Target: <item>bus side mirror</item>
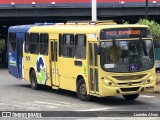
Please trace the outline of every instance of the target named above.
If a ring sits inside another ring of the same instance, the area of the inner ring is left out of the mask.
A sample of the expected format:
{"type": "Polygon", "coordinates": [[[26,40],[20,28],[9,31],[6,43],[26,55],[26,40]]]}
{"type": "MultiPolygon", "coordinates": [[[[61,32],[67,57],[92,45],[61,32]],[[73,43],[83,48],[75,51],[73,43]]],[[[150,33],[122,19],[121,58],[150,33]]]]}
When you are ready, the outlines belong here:
{"type": "Polygon", "coordinates": [[[153,40],[154,46],[154,48],[158,48],[159,46],[158,40],[153,40]]]}

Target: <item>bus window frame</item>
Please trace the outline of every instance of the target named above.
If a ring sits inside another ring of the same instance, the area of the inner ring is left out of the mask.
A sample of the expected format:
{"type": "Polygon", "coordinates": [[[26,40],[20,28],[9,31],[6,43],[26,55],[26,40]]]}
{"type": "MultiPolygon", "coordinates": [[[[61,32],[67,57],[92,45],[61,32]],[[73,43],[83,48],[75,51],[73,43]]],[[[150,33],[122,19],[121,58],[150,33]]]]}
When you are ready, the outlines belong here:
{"type": "Polygon", "coordinates": [[[61,50],[61,56],[65,58],[74,58],[75,54],[75,35],[72,33],[64,33],[63,35],[62,33],[62,38],[61,45],[60,50],[61,48],[60,52],[61,50]],[[73,43],[74,41],[73,45],[68,44],[70,45],[68,45],[66,44],[65,37],[67,35],[73,36],[73,43]],[[70,47],[74,47],[73,50],[74,48],[73,52],[73,56],[70,57],[69,54],[68,48],[72,48],[70,47]],[[67,49],[67,55],[65,56],[62,51],[63,51],[63,49],[62,45],[65,47],[67,47],[66,51],[67,49]]]}
{"type": "Polygon", "coordinates": [[[38,45],[38,51],[36,52],[31,52],[31,49],[33,48],[30,47],[30,55],[31,54],[35,55],[33,54],[38,55],[40,52],[40,47],[39,49],[40,45],[39,47],[40,43],[39,45],[40,41],[40,34],[38,33],[30,33],[30,37],[29,35],[30,41],[30,46],[32,45],[34,44],[35,45],[39,44],[38,45]],[[33,34],[38,34],[38,42],[32,42],[31,39],[31,35],[33,34]]]}
{"type": "Polygon", "coordinates": [[[30,34],[29,33],[25,33],[25,39],[24,52],[26,53],[30,53],[30,34]],[[28,44],[29,49],[28,50],[27,52],[26,49],[26,44],[28,44]]]}
{"type": "Polygon", "coordinates": [[[16,37],[16,32],[9,32],[9,42],[8,46],[9,44],[8,48],[9,46],[9,51],[11,52],[15,52],[17,47],[16,37]],[[11,51],[11,43],[15,43],[15,47],[13,51],[13,47],[11,51]],[[14,34],[15,36],[14,37],[14,41],[12,40],[11,39],[11,34],[14,34]]]}
{"type": "Polygon", "coordinates": [[[87,55],[87,47],[86,49],[87,45],[87,38],[86,34],[76,34],[75,37],[75,55],[74,55],[76,59],[80,59],[85,60],[87,55]],[[81,57],[77,57],[76,54],[76,49],[78,45],[78,35],[84,35],[84,39],[85,53],[85,58],[81,57]]]}
{"type": "Polygon", "coordinates": [[[49,34],[47,33],[40,33],[39,36],[39,54],[42,55],[48,56],[49,46],[49,34]],[[47,45],[47,49],[45,50],[47,50],[47,54],[42,54],[41,51],[41,45],[47,45]],[[43,35],[47,35],[47,42],[45,42],[41,41],[42,34],[43,35]]]}

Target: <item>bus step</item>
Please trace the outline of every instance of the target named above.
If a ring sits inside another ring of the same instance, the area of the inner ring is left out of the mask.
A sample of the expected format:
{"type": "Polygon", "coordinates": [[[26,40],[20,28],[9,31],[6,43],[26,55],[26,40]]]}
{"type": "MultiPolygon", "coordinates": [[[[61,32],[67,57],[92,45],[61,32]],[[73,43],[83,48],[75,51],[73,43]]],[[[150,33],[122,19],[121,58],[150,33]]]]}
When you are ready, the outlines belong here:
{"type": "Polygon", "coordinates": [[[54,89],[58,90],[60,88],[56,86],[52,86],[52,89],[54,89]]]}

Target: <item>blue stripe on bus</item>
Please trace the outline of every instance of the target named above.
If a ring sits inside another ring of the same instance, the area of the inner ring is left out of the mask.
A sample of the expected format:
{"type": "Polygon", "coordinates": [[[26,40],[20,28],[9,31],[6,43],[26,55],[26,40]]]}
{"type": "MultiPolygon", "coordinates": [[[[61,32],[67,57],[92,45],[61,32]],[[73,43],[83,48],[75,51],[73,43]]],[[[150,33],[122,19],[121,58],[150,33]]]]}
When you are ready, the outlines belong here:
{"type": "MultiPolygon", "coordinates": [[[[13,26],[9,27],[8,32],[8,33],[12,33],[12,32],[16,33],[16,46],[16,51],[8,51],[8,69],[10,74],[17,78],[22,78],[22,58],[18,57],[18,50],[17,46],[18,48],[18,44],[19,42],[17,40],[21,40],[22,42],[22,46],[25,38],[25,32],[27,32],[32,26],[36,26],[34,25],[21,25],[19,26],[13,26]],[[23,38],[21,39],[17,39],[19,37],[23,38]]],[[[8,46],[9,48],[9,45],[8,46]]]]}

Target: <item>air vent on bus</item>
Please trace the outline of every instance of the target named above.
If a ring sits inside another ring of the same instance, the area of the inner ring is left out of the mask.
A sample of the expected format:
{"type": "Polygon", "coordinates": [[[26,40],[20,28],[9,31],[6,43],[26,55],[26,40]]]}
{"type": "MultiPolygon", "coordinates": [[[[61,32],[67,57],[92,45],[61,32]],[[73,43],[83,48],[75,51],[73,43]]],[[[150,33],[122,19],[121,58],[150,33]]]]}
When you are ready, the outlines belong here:
{"type": "MultiPolygon", "coordinates": [[[[130,83],[126,82],[124,83],[118,83],[118,85],[128,85],[130,83]]],[[[134,84],[138,84],[143,83],[141,81],[139,82],[132,82],[132,86],[134,84]]]]}
{"type": "Polygon", "coordinates": [[[134,87],[132,88],[120,88],[122,92],[125,92],[136,91],[140,88],[138,87],[134,87]]]}
{"type": "Polygon", "coordinates": [[[145,74],[140,74],[142,75],[138,75],[124,76],[111,76],[114,78],[118,80],[135,80],[143,78],[143,77],[147,75],[145,74]]]}
{"type": "Polygon", "coordinates": [[[112,20],[105,20],[103,21],[69,21],[65,24],[73,24],[84,25],[88,24],[93,25],[98,25],[96,24],[101,25],[108,25],[113,24],[111,25],[116,24],[118,24],[112,20]]]}

